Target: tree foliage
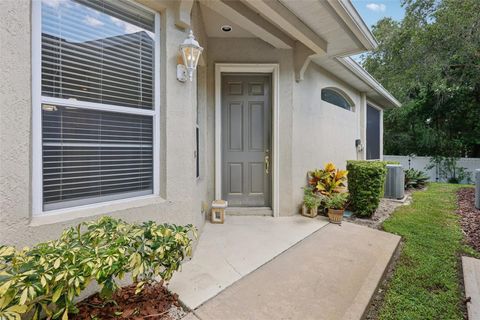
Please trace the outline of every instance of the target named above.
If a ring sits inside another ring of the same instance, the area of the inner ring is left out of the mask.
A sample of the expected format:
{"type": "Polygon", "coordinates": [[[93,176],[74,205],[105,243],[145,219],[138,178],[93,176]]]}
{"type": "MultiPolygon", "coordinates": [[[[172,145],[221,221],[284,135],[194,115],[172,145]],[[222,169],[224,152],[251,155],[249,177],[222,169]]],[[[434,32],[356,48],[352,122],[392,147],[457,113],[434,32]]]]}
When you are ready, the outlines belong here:
{"type": "Polygon", "coordinates": [[[405,16],[401,23],[385,17],[373,27],[373,32],[379,43],[378,48],[365,56],[363,66],[403,103],[403,107],[385,112],[385,154],[405,154],[480,157],[480,0],[404,0],[405,16]]]}

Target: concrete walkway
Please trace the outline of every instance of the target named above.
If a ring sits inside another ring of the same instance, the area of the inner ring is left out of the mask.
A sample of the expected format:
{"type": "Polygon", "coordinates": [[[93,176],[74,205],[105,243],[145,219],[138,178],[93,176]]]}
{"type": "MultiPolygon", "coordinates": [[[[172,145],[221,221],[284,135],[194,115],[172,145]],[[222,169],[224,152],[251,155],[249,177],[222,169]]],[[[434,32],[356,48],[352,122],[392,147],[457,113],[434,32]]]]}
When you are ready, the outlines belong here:
{"type": "Polygon", "coordinates": [[[463,272],[465,291],[465,297],[470,299],[467,305],[468,319],[480,319],[480,260],[474,258],[463,256],[462,259],[463,272]]]}
{"type": "Polygon", "coordinates": [[[254,216],[227,216],[225,224],[206,224],[200,238],[192,260],[183,264],[181,272],[175,274],[169,285],[169,290],[178,294],[180,299],[189,309],[193,310],[251,272],[255,270],[300,241],[328,224],[327,220],[323,218],[311,219],[299,216],[277,218],[254,216]]]}
{"type": "Polygon", "coordinates": [[[391,234],[345,222],[340,226],[329,224],[235,283],[195,310],[194,315],[190,315],[191,319],[211,320],[230,319],[228,320],[253,319],[257,320],[268,319],[326,319],[330,320],[341,319],[360,319],[365,311],[401,238],[391,234]]]}

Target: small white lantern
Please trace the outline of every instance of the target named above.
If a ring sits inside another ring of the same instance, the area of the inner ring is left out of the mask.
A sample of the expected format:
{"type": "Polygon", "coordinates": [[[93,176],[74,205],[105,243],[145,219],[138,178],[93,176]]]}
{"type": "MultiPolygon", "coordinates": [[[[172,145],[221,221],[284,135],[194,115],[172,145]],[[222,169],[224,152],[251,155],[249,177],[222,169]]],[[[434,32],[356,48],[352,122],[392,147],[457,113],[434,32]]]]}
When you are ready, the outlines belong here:
{"type": "Polygon", "coordinates": [[[188,36],[180,46],[180,50],[182,57],[183,61],[183,65],[179,64],[177,66],[177,79],[183,82],[187,80],[185,73],[188,73],[188,78],[191,82],[193,79],[193,74],[197,67],[199,59],[203,49],[195,39],[195,38],[191,29],[188,36]]]}

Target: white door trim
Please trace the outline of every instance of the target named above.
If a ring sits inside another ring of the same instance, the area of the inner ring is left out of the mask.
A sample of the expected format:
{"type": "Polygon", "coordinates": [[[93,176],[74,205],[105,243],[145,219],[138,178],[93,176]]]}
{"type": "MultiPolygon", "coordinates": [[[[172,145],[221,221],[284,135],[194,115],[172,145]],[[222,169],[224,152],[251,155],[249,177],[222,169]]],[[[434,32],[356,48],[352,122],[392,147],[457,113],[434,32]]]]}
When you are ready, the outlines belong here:
{"type": "Polygon", "coordinates": [[[272,211],[274,217],[279,217],[279,64],[265,64],[261,63],[257,64],[237,63],[216,63],[215,66],[215,199],[221,199],[222,195],[222,179],[221,174],[222,160],[221,137],[222,136],[221,125],[221,73],[231,73],[235,72],[242,73],[264,73],[272,75],[272,192],[272,211]]]}

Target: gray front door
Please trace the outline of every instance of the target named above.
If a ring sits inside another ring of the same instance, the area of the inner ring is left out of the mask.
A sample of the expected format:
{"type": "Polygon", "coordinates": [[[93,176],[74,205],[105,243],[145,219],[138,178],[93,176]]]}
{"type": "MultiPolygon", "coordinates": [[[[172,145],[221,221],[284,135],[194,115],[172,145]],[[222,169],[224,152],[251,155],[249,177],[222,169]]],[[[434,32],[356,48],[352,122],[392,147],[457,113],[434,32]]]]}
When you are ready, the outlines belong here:
{"type": "Polygon", "coordinates": [[[222,197],[229,202],[229,206],[264,207],[270,207],[271,173],[271,80],[270,76],[260,75],[241,75],[227,74],[222,76],[222,197]]]}

